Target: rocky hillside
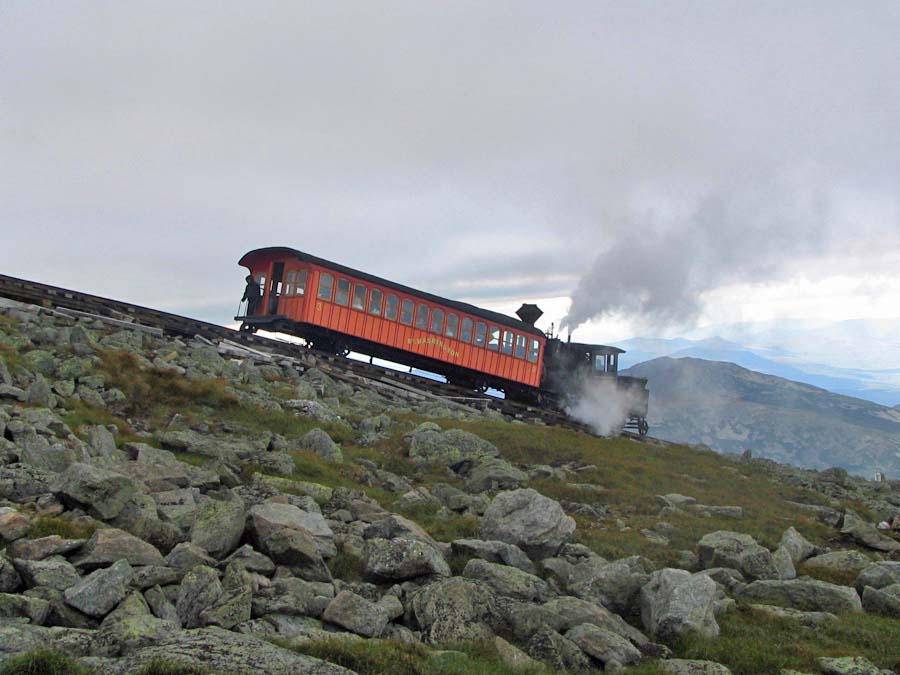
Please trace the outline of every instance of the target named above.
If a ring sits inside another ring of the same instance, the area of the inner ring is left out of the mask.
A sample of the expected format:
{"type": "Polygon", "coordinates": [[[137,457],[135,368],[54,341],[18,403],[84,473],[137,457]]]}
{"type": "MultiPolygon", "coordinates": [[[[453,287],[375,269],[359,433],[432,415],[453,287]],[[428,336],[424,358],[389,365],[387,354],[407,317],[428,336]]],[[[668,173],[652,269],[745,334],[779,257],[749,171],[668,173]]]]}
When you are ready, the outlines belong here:
{"type": "Polygon", "coordinates": [[[671,441],[704,444],[722,452],[737,453],[750,449],[757,455],[800,466],[821,469],[836,466],[870,478],[877,470],[891,477],[900,477],[900,415],[897,410],[863,400],[835,394],[813,386],[745,369],[735,364],[691,358],[676,359],[664,357],[636,365],[624,373],[649,378],[651,382],[650,424],[654,435],[671,441]]]}
{"type": "Polygon", "coordinates": [[[408,673],[413,674],[634,672],[639,673],[779,673],[785,668],[824,673],[879,673],[900,667],[900,483],[868,483],[838,470],[817,472],[673,444],[596,438],[572,431],[528,425],[429,396],[332,372],[308,354],[291,359],[163,335],[151,329],[33,307],[11,306],[0,315],[0,673],[408,673]]]}

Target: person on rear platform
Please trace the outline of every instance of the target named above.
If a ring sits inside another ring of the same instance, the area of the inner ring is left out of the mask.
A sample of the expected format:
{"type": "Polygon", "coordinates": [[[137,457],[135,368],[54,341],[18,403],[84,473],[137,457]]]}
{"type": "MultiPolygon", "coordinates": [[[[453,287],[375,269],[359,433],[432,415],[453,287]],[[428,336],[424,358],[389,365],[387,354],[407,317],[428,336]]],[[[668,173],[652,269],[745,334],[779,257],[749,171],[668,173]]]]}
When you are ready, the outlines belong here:
{"type": "Polygon", "coordinates": [[[250,316],[255,314],[261,299],[261,290],[258,284],[252,275],[247,275],[246,280],[247,284],[241,301],[247,301],[248,305],[247,304],[246,316],[250,316]]]}

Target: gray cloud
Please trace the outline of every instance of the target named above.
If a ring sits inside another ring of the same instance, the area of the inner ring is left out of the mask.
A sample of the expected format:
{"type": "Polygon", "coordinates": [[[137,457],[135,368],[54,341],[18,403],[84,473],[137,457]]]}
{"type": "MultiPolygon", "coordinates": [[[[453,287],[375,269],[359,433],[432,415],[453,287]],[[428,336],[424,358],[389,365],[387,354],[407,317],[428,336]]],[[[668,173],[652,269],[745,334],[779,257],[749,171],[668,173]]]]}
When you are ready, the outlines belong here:
{"type": "Polygon", "coordinates": [[[865,223],[870,251],[896,223],[888,218],[900,179],[900,82],[896,36],[900,30],[900,9],[894,2],[698,3],[544,3],[270,2],[225,6],[218,3],[28,2],[4,2],[0,10],[0,205],[2,271],[179,311],[229,306],[242,288],[236,258],[253,247],[285,244],[433,291],[476,299],[575,292],[575,321],[613,309],[648,312],[664,321],[696,310],[698,294],[743,274],[753,279],[778,278],[789,268],[785,252],[810,258],[844,245],[839,222],[865,223]],[[827,242],[815,244],[817,213],[802,200],[822,194],[833,222],[827,242]],[[815,166],[816,186],[783,182],[815,166]],[[845,185],[853,188],[856,200],[834,197],[845,185]],[[760,260],[745,264],[744,249],[760,260]]]}

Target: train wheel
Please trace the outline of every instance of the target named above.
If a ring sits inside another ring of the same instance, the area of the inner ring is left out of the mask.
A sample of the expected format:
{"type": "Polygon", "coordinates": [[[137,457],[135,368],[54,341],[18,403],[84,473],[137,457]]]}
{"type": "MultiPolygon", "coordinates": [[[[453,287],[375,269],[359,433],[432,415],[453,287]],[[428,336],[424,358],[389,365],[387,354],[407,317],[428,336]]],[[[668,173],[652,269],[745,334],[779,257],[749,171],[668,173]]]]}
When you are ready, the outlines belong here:
{"type": "Polygon", "coordinates": [[[251,334],[255,333],[255,328],[251,325],[246,323],[242,323],[238,332],[251,334]]]}
{"type": "Polygon", "coordinates": [[[645,418],[641,418],[638,422],[638,431],[640,436],[646,436],[649,430],[649,425],[645,418]]]}

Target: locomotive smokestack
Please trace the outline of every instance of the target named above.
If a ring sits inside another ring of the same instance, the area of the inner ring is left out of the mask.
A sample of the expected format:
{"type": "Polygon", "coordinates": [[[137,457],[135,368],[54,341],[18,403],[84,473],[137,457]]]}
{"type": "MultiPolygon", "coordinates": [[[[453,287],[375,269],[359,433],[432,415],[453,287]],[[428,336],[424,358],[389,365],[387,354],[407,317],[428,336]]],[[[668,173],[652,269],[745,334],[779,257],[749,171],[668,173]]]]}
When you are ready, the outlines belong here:
{"type": "Polygon", "coordinates": [[[524,322],[533,326],[535,323],[543,314],[542,310],[540,310],[536,304],[523,304],[516,312],[517,316],[524,322]]]}

